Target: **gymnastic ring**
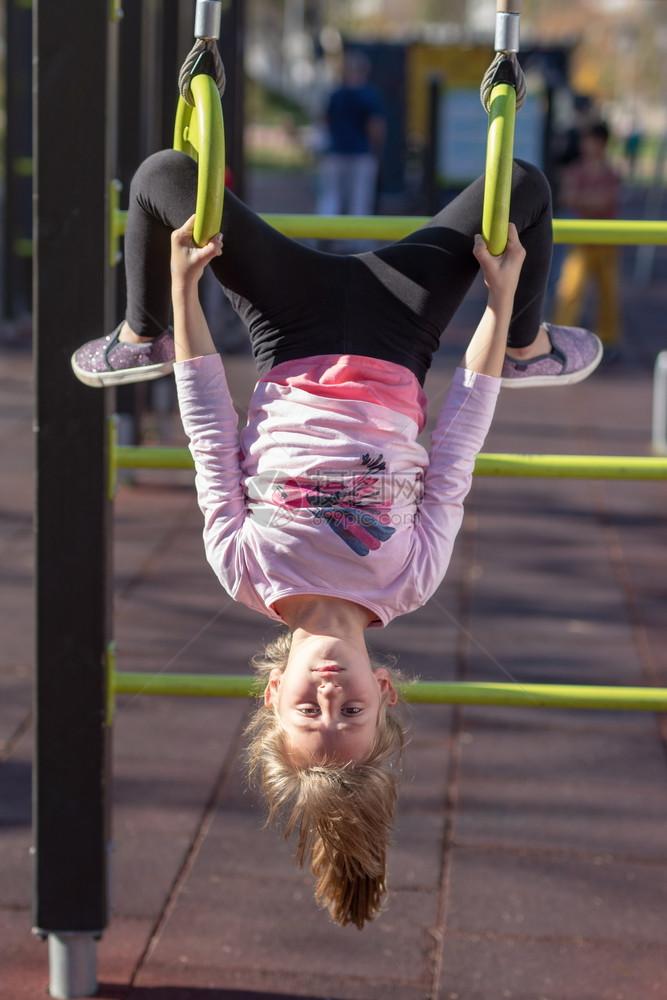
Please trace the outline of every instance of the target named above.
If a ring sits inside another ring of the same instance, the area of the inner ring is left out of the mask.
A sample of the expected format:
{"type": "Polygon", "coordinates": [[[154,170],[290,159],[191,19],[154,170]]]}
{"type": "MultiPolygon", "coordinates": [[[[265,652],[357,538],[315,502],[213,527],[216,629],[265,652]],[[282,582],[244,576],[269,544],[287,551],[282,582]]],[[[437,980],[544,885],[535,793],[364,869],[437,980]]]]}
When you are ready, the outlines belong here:
{"type": "Polygon", "coordinates": [[[504,252],[507,242],[510,206],[514,148],[514,135],[516,108],[516,91],[510,83],[498,83],[491,91],[486,158],[485,184],[482,223],[482,235],[492,255],[497,256],[504,252]]]}
{"type": "Polygon", "coordinates": [[[225,154],[224,128],[220,96],[214,79],[205,72],[192,77],[190,85],[195,104],[194,108],[179,97],[174,130],[174,148],[193,157],[198,165],[197,192],[193,238],[196,246],[203,246],[220,230],[224,198],[225,154]]]}

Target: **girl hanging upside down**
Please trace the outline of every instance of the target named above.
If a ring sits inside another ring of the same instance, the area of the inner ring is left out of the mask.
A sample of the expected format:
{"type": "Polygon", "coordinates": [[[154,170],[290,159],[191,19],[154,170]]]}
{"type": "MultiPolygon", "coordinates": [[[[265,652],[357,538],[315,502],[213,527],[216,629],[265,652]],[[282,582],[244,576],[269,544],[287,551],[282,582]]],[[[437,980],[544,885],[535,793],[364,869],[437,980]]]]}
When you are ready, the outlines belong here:
{"type": "Polygon", "coordinates": [[[285,835],[297,831],[296,861],[308,862],[317,880],[316,895],[338,923],[361,926],[378,912],[385,889],[385,856],[393,819],[404,730],[396,715],[396,674],[369,657],[365,633],[425,604],[437,588],[447,568],[478,453],[488,431],[500,387],[569,385],[585,378],[602,360],[601,341],[588,331],[544,325],[541,314],[552,249],[550,188],[540,171],[522,161],[514,164],[510,239],[504,255],[492,258],[480,236],[483,179],[477,180],[422,229],[377,251],[344,257],[312,250],[277,233],[230,193],[226,194],[221,234],[199,249],[192,241],[197,165],[184,154],[166,150],[147,159],[133,180],[125,244],[128,296],[127,316],[113,334],[82,346],[71,359],[76,375],[88,385],[104,386],[153,378],[175,369],[181,414],[194,459],[207,558],[231,597],[287,626],[283,635],[254,660],[265,683],[263,701],[249,727],[249,771],[267,799],[270,818],[285,817],[285,835]],[[198,300],[198,281],[208,263],[248,328],[259,375],[241,437],[222,366],[198,300]],[[426,420],[423,382],[441,337],[481,266],[489,301],[443,404],[428,454],[416,440],[426,420]],[[168,327],[171,289],[174,334],[168,327]]]}

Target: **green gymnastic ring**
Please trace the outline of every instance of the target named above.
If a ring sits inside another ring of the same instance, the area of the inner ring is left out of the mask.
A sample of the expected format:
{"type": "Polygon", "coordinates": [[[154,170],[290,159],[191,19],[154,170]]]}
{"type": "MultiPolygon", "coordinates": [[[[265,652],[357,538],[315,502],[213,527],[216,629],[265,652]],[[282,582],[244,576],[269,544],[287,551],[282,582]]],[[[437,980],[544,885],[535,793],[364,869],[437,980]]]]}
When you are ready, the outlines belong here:
{"type": "Polygon", "coordinates": [[[174,148],[193,157],[198,163],[198,182],[193,239],[197,246],[205,245],[220,230],[223,206],[225,170],[225,144],[221,100],[216,84],[212,77],[202,73],[192,77],[190,85],[195,104],[194,108],[187,104],[183,98],[179,97],[174,130],[174,148]]]}
{"type": "Polygon", "coordinates": [[[482,235],[492,255],[497,256],[504,252],[507,242],[510,207],[516,107],[516,91],[510,84],[499,83],[491,91],[486,160],[485,185],[482,224],[482,235]]]}

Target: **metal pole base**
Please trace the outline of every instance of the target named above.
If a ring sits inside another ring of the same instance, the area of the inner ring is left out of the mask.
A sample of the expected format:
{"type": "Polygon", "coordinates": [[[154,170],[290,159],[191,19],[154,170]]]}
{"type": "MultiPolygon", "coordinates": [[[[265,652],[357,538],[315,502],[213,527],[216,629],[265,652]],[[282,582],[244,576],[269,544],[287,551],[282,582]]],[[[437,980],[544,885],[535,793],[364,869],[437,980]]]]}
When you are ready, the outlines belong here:
{"type": "Polygon", "coordinates": [[[50,984],[49,985],[49,996],[63,1000],[70,1000],[92,996],[97,992],[96,937],[85,933],[64,932],[60,934],[48,934],[50,984]]]}

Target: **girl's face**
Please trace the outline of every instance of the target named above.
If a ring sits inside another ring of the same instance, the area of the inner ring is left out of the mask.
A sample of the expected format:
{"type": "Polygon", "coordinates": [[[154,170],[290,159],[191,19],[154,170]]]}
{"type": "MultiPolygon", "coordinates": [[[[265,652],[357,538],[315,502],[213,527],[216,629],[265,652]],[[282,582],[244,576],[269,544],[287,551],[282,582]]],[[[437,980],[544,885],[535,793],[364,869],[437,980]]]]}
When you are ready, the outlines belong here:
{"type": "Polygon", "coordinates": [[[284,671],[273,668],[265,693],[265,703],[273,706],[290,738],[298,764],[311,764],[326,759],[344,762],[362,759],[369,749],[375,735],[382,701],[393,705],[397,699],[397,694],[384,668],[373,671],[367,653],[341,640],[326,636],[311,636],[291,652],[284,671]]]}

